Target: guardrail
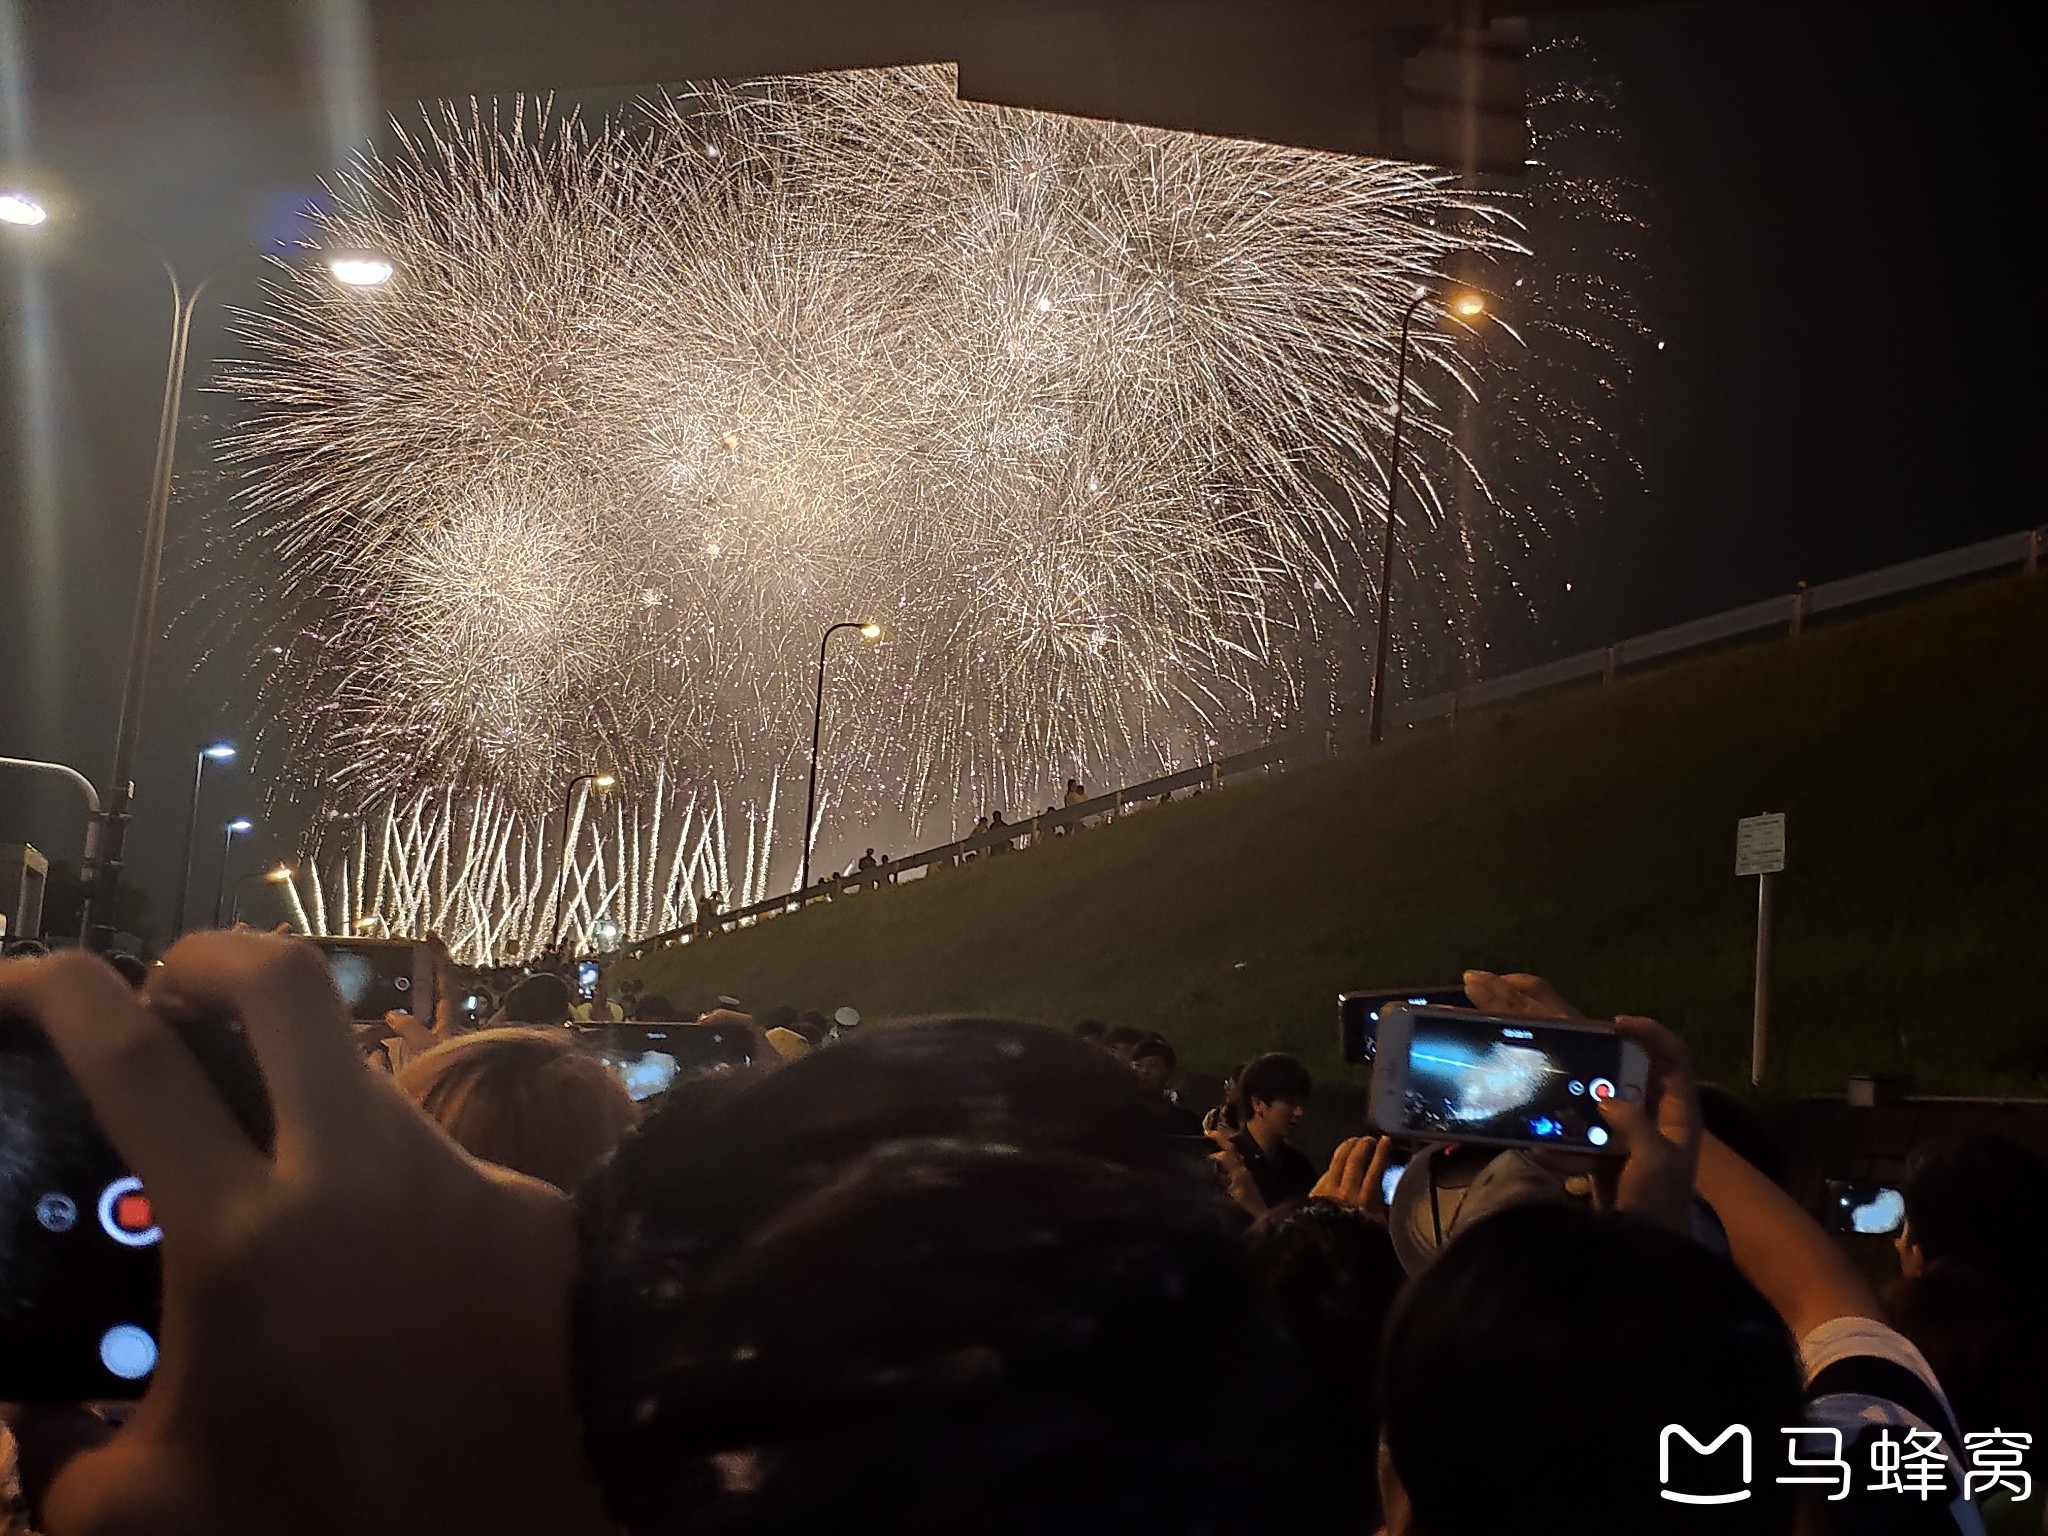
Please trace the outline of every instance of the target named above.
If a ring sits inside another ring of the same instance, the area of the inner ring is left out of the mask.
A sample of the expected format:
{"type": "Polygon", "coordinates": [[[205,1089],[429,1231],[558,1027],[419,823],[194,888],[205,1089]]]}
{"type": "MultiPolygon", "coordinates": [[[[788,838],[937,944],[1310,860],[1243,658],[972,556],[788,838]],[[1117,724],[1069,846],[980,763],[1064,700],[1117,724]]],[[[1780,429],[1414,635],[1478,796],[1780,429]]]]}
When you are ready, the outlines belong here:
{"type": "MultiPolygon", "coordinates": [[[[1445,693],[1389,707],[1388,724],[1397,729],[1441,721],[1454,725],[1460,713],[1590,679],[1611,680],[1621,669],[1773,630],[1797,636],[1809,617],[2017,565],[2029,576],[2040,571],[2048,528],[2037,527],[1746,605],[1445,693]]],[[[1012,850],[1019,841],[1057,833],[1097,818],[1114,819],[1134,807],[1186,789],[1212,789],[1237,778],[1354,749],[1366,743],[1362,727],[1300,733],[933,848],[867,869],[828,877],[816,884],[632,942],[632,951],[695,938],[788,912],[809,902],[896,882],[897,877],[1012,850]]]]}

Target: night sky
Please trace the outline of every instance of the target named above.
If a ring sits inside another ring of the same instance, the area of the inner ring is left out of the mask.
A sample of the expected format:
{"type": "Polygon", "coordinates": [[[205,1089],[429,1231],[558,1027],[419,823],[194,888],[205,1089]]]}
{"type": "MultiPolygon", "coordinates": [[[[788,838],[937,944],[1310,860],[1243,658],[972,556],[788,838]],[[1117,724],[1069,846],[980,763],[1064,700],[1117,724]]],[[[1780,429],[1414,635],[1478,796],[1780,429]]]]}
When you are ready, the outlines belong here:
{"type": "MultiPolygon", "coordinates": [[[[2019,131],[2019,52],[1929,6],[1843,9],[1688,5],[1544,19],[1534,32],[1577,38],[1600,76],[1617,82],[1624,155],[1647,189],[1646,311],[1663,346],[1632,384],[1643,484],[1562,526],[1533,591],[1538,621],[1510,662],[1537,659],[2042,521],[2038,496],[2019,486],[2021,385],[2034,369],[2022,225],[2036,168],[2019,131]]],[[[106,788],[161,381],[169,302],[145,244],[131,237],[48,228],[0,253],[0,754],[69,760],[106,788]],[[40,282],[49,295],[45,393],[23,393],[31,336],[25,297],[40,282]],[[38,484],[22,444],[40,430],[56,444],[54,476],[38,484]]],[[[40,124],[31,62],[23,127],[76,202],[118,211],[197,273],[251,247],[332,159],[321,114],[250,117],[229,101],[204,121],[40,124]]],[[[224,342],[219,305],[210,303],[195,336],[162,618],[174,622],[151,675],[129,858],[162,917],[169,906],[194,746],[219,734],[247,741],[249,700],[223,696],[225,668],[192,674],[209,638],[204,541],[178,533],[217,492],[205,449],[224,402],[203,392],[224,342]]],[[[10,774],[0,781],[0,840],[28,839],[54,857],[77,858],[81,821],[70,793],[10,774]]],[[[238,767],[210,786],[201,827],[263,810],[262,784],[238,767]]],[[[260,829],[237,869],[292,855],[295,826],[260,829]]],[[[250,300],[252,264],[219,280],[221,301],[250,300]]],[[[218,855],[201,854],[195,889],[205,905],[218,855]]]]}

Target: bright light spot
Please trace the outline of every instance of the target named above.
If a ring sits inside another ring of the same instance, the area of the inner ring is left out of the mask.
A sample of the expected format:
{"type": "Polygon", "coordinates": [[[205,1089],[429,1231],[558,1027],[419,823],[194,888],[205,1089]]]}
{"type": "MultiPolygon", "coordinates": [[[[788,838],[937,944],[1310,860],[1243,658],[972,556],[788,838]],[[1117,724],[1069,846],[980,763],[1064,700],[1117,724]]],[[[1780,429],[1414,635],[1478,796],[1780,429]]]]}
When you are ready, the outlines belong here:
{"type": "Polygon", "coordinates": [[[651,608],[662,606],[665,600],[664,595],[659,589],[651,586],[642,589],[640,599],[644,607],[651,608]]]}
{"type": "Polygon", "coordinates": [[[1036,302],[1036,307],[1039,313],[1043,314],[1051,312],[1053,305],[1052,300],[1047,296],[1041,295],[1036,302]]]}
{"type": "Polygon", "coordinates": [[[1661,351],[1665,349],[1666,344],[1664,340],[1659,340],[1656,344],[1656,350],[1661,351]]]}
{"type": "Polygon", "coordinates": [[[103,1334],[99,1346],[99,1354],[102,1364],[110,1374],[123,1380],[137,1380],[150,1374],[157,1362],[158,1350],[155,1341],[145,1329],[134,1324],[120,1323],[112,1326],[103,1334]]]}
{"type": "Polygon", "coordinates": [[[722,554],[722,546],[716,542],[705,545],[705,553],[708,557],[716,558],[722,554]]]}
{"type": "Polygon", "coordinates": [[[268,872],[266,878],[270,881],[281,884],[288,882],[293,878],[294,872],[291,866],[282,864],[268,872]]]}
{"type": "Polygon", "coordinates": [[[236,757],[236,748],[229,743],[221,742],[204,748],[202,755],[208,759],[218,762],[230,761],[236,757]]]}
{"type": "Polygon", "coordinates": [[[245,834],[253,829],[253,823],[246,819],[236,819],[226,825],[225,830],[231,834],[245,834]]]}
{"type": "Polygon", "coordinates": [[[1588,1128],[1587,1133],[1587,1139],[1590,1145],[1597,1147],[1605,1146],[1609,1139],[1609,1132],[1603,1127],[1596,1125],[1588,1128]]]}
{"type": "Polygon", "coordinates": [[[615,776],[608,773],[597,775],[591,781],[598,789],[606,789],[612,787],[616,782],[615,776]]]}
{"type": "Polygon", "coordinates": [[[332,256],[328,263],[329,271],[336,281],[351,287],[378,287],[389,281],[395,273],[395,265],[388,258],[373,254],[349,254],[332,256]]]}
{"type": "Polygon", "coordinates": [[[721,151],[718,145],[714,143],[707,143],[704,149],[704,153],[707,158],[715,159],[720,157],[721,151]]]}
{"type": "Polygon", "coordinates": [[[1486,306],[1483,298],[1476,294],[1467,293],[1461,295],[1452,301],[1451,307],[1454,313],[1462,318],[1471,319],[1483,314],[1486,306]]]}
{"type": "Polygon", "coordinates": [[[881,637],[882,631],[880,624],[871,622],[861,626],[860,635],[867,640],[876,640],[881,637]]]}
{"type": "Polygon", "coordinates": [[[1564,590],[1570,593],[1573,589],[1573,585],[1571,581],[1567,580],[1564,584],[1564,590]]]}
{"type": "Polygon", "coordinates": [[[48,217],[47,209],[33,197],[21,192],[0,192],[0,221],[19,226],[32,227],[44,223],[48,217]]]}

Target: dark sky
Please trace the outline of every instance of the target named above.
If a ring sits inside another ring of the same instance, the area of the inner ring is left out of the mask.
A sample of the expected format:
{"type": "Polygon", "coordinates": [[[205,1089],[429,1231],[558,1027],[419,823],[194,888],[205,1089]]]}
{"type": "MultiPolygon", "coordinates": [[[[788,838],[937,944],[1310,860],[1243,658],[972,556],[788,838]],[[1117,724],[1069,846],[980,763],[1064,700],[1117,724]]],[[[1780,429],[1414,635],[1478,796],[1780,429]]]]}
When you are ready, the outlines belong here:
{"type": "MultiPolygon", "coordinates": [[[[1644,488],[1561,532],[1552,565],[1573,588],[1537,592],[1542,650],[1577,649],[1778,592],[2023,527],[2041,515],[2018,485],[2021,382],[2032,373],[2021,232],[2035,166],[2019,133],[2020,54],[1934,7],[1700,6],[1607,9],[1538,26],[1578,38],[1618,88],[1628,159],[1647,186],[1649,314],[1665,347],[1634,382],[1644,488]]],[[[106,785],[156,417],[169,305],[145,243],[111,230],[53,239],[46,228],[36,257],[0,256],[0,754],[65,759],[106,785]],[[24,396],[28,283],[48,288],[47,394],[24,396]],[[42,420],[57,446],[54,481],[39,493],[21,445],[42,420]]],[[[318,110],[250,121],[226,101],[212,117],[43,129],[36,116],[32,73],[27,125],[39,156],[81,205],[116,210],[196,273],[257,244],[270,211],[316,179],[329,156],[318,110]]],[[[247,702],[222,697],[220,668],[192,676],[206,628],[203,546],[174,532],[164,617],[188,614],[159,647],[145,717],[131,858],[162,914],[170,904],[193,746],[217,733],[247,739],[247,702]]],[[[80,831],[69,793],[0,777],[0,841],[27,837],[54,856],[76,858],[80,831]]],[[[223,341],[216,305],[197,330],[176,520],[189,525],[208,488],[204,384],[223,341]]],[[[238,769],[209,788],[203,850],[227,815],[262,811],[262,787],[238,769]]],[[[260,830],[242,869],[291,855],[295,828],[260,830]]],[[[219,281],[227,303],[252,296],[247,265],[219,281]]],[[[206,905],[219,855],[201,852],[196,902],[206,905]]]]}

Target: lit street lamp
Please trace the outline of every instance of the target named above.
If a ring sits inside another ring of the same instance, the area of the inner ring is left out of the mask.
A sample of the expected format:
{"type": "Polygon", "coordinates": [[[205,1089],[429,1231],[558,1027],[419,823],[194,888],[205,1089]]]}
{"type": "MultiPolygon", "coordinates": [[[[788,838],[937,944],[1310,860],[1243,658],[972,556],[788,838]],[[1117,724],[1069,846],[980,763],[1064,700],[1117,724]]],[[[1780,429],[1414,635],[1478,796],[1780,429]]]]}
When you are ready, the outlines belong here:
{"type": "Polygon", "coordinates": [[[566,917],[566,901],[565,890],[569,866],[569,823],[575,791],[580,784],[588,783],[600,790],[608,789],[616,783],[614,775],[607,773],[584,773],[572,778],[565,792],[561,821],[560,860],[555,887],[555,917],[551,929],[550,949],[558,949],[562,941],[561,931],[566,917]]]}
{"type": "Polygon", "coordinates": [[[229,926],[240,921],[240,905],[243,890],[248,883],[259,879],[280,886],[290,881],[294,873],[292,866],[281,864],[268,870],[249,873],[238,878],[234,884],[229,913],[229,926]]]}
{"type": "MultiPolygon", "coordinates": [[[[1387,480],[1386,508],[1377,609],[1377,624],[1369,710],[1369,743],[1378,746],[1383,740],[1385,678],[1389,641],[1389,606],[1404,420],[1405,386],[1411,326],[1418,307],[1433,296],[1431,288],[1419,285],[1403,312],[1398,353],[1393,425],[1387,480]]],[[[1449,313],[1468,325],[1485,315],[1485,300],[1476,292],[1462,291],[1444,304],[1449,313]]]]}
{"type": "Polygon", "coordinates": [[[213,911],[213,928],[221,928],[226,897],[227,876],[233,841],[237,835],[249,833],[254,825],[248,820],[239,818],[224,825],[223,853],[217,882],[216,895],[213,911]]]}
{"type": "Polygon", "coordinates": [[[882,633],[880,625],[873,622],[842,621],[828,627],[821,638],[817,671],[806,808],[802,842],[799,893],[808,890],[812,837],[814,827],[825,667],[828,643],[832,635],[840,630],[857,629],[862,638],[871,642],[878,640],[882,633]]]}
{"type": "MultiPolygon", "coordinates": [[[[168,256],[156,253],[170,284],[172,320],[164,395],[159,418],[154,469],[144,531],[143,554],[131,623],[130,645],[118,724],[114,771],[101,839],[87,870],[85,944],[99,948],[107,934],[94,932],[93,910],[112,914],[122,867],[144,686],[154,634],[154,613],[159,583],[189,335],[194,313],[208,285],[224,268],[217,268],[188,288],[168,256]]],[[[324,261],[334,279],[352,287],[375,287],[390,279],[396,269],[389,258],[369,252],[327,252],[324,261]]],[[[51,219],[47,206],[22,188],[0,189],[0,222],[24,228],[42,226],[51,219]]]]}
{"type": "Polygon", "coordinates": [[[233,761],[237,751],[230,743],[218,742],[198,749],[195,761],[195,772],[188,810],[188,826],[182,855],[177,905],[173,915],[172,938],[183,933],[189,900],[189,883],[194,850],[203,776],[208,762],[222,763],[233,761]]]}

